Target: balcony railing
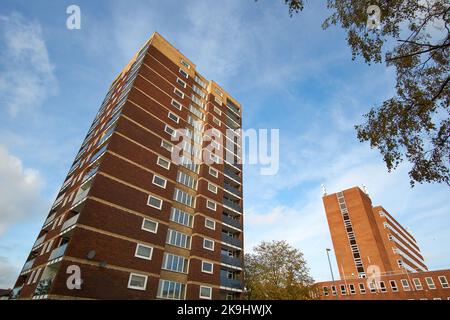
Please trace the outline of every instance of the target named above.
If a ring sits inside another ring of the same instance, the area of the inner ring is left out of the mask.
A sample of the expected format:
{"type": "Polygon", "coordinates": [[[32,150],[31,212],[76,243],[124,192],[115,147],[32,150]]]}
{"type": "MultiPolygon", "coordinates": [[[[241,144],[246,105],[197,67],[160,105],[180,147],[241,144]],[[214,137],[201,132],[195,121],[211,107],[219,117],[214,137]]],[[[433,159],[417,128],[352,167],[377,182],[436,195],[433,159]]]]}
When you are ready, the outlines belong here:
{"type": "Polygon", "coordinates": [[[222,263],[237,267],[241,267],[241,260],[237,258],[233,257],[223,254],[221,256],[221,261],[222,263]]]}
{"type": "Polygon", "coordinates": [[[23,284],[22,286],[16,287],[11,291],[10,298],[13,300],[18,298],[23,287],[23,284]]]}
{"type": "Polygon", "coordinates": [[[22,272],[24,272],[32,268],[33,265],[35,261],[35,259],[34,259],[27,261],[24,265],[21,271],[22,272]]]}
{"type": "Polygon", "coordinates": [[[237,247],[242,248],[242,241],[238,239],[225,234],[224,235],[223,233],[221,238],[223,242],[230,244],[237,247]]]}
{"type": "Polygon", "coordinates": [[[226,287],[236,289],[242,289],[242,283],[240,280],[234,279],[230,279],[225,277],[221,277],[220,281],[220,285],[226,287]]]}
{"type": "Polygon", "coordinates": [[[240,182],[241,180],[241,179],[237,174],[226,168],[224,170],[225,175],[226,175],[232,179],[237,181],[240,182]]]}
{"type": "Polygon", "coordinates": [[[222,218],[223,223],[227,224],[242,230],[242,225],[239,220],[234,219],[226,215],[223,215],[222,218]]]}
{"type": "Polygon", "coordinates": [[[57,248],[52,251],[48,260],[50,261],[61,257],[62,256],[63,256],[67,246],[67,243],[57,248]]]}
{"type": "Polygon", "coordinates": [[[56,213],[54,213],[51,215],[46,219],[44,223],[44,227],[51,223],[53,221],[55,217],[56,213]]]}
{"type": "Polygon", "coordinates": [[[242,211],[242,209],[240,205],[228,199],[224,198],[223,199],[223,205],[230,208],[235,210],[241,213],[242,211]]]}
{"type": "Polygon", "coordinates": [[[53,205],[52,206],[51,210],[52,210],[59,206],[63,201],[65,195],[64,194],[62,195],[56,199],[53,205]]]}
{"type": "Polygon", "coordinates": [[[224,183],[224,189],[228,191],[234,195],[238,197],[241,197],[242,196],[241,191],[234,187],[226,183],[224,183]]]}
{"type": "Polygon", "coordinates": [[[74,225],[77,221],[79,217],[79,214],[76,215],[64,222],[64,223],[61,228],[62,232],[74,225]]]}
{"type": "Polygon", "coordinates": [[[44,279],[39,281],[35,290],[34,294],[35,296],[44,295],[48,294],[49,290],[50,290],[53,279],[44,279]]]}
{"type": "Polygon", "coordinates": [[[33,247],[34,248],[38,246],[44,242],[46,235],[45,233],[44,235],[37,239],[34,244],[33,247]]]}
{"type": "Polygon", "coordinates": [[[79,191],[78,191],[76,196],[73,201],[73,205],[74,204],[78,203],[86,198],[90,190],[90,187],[89,187],[85,189],[82,187],[80,187],[79,191]]]}
{"type": "Polygon", "coordinates": [[[87,172],[83,178],[82,182],[85,182],[86,181],[96,174],[98,170],[99,166],[97,165],[93,166],[95,167],[90,168],[88,172],[87,172]]]}

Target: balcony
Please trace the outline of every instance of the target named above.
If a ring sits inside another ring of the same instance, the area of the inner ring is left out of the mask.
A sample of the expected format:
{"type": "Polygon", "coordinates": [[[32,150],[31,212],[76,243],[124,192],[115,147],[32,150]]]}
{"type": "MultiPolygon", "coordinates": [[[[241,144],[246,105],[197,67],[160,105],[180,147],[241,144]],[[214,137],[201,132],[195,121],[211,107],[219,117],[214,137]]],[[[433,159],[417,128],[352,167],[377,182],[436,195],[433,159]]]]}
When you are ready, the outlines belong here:
{"type": "Polygon", "coordinates": [[[234,180],[239,182],[241,181],[241,177],[240,177],[235,173],[229,169],[225,168],[224,170],[224,174],[228,176],[230,178],[234,180]]]}
{"type": "Polygon", "coordinates": [[[242,241],[238,239],[222,233],[222,237],[221,238],[223,242],[230,244],[237,247],[242,248],[242,241]]]}
{"type": "Polygon", "coordinates": [[[63,245],[52,251],[48,260],[51,261],[59,258],[63,256],[65,252],[67,245],[67,243],[63,245]]]}
{"type": "Polygon", "coordinates": [[[23,284],[22,286],[16,287],[11,291],[10,299],[11,298],[13,300],[19,298],[20,293],[23,287],[23,284]]]}
{"type": "Polygon", "coordinates": [[[239,220],[234,219],[226,215],[223,215],[222,218],[223,223],[224,223],[239,229],[242,230],[242,225],[239,220]]]}
{"type": "Polygon", "coordinates": [[[223,204],[224,206],[234,210],[240,213],[242,213],[242,209],[240,205],[226,198],[223,198],[223,204]]]}
{"type": "Polygon", "coordinates": [[[79,203],[87,197],[90,190],[91,185],[93,180],[89,181],[80,186],[80,187],[73,201],[73,203],[74,205],[79,203]]]}
{"type": "Polygon", "coordinates": [[[92,163],[99,159],[105,152],[106,152],[107,148],[108,145],[106,144],[96,152],[91,158],[89,163],[92,163]]]}
{"type": "Polygon", "coordinates": [[[27,261],[24,265],[21,271],[21,273],[25,272],[31,269],[32,268],[35,261],[35,259],[34,259],[27,261]]]}
{"type": "Polygon", "coordinates": [[[59,206],[63,201],[65,194],[62,195],[56,199],[53,205],[52,206],[51,210],[53,210],[59,206]]]}
{"type": "Polygon", "coordinates": [[[242,196],[241,191],[234,187],[226,183],[224,183],[224,189],[228,191],[234,195],[240,198],[242,196]]]}
{"type": "Polygon", "coordinates": [[[89,169],[89,170],[85,175],[83,178],[82,182],[84,182],[88,180],[92,177],[97,173],[99,167],[98,165],[94,165],[93,167],[89,169]]]}
{"type": "Polygon", "coordinates": [[[230,279],[225,277],[221,277],[220,282],[220,284],[221,286],[235,289],[242,289],[242,283],[240,280],[234,279],[230,279]]]}
{"type": "Polygon", "coordinates": [[[44,279],[39,281],[35,290],[34,295],[34,296],[47,295],[50,290],[53,279],[44,279]]]}
{"type": "Polygon", "coordinates": [[[225,264],[240,268],[241,266],[241,260],[237,258],[229,256],[230,255],[221,254],[221,262],[225,264]]]}
{"type": "Polygon", "coordinates": [[[34,248],[38,246],[44,242],[46,235],[45,233],[44,235],[37,239],[34,244],[33,247],[34,248]]]}
{"type": "Polygon", "coordinates": [[[43,229],[44,229],[51,224],[55,217],[56,213],[54,213],[48,217],[45,221],[43,225],[43,229]]]}
{"type": "Polygon", "coordinates": [[[76,215],[64,222],[61,229],[62,230],[61,233],[62,233],[69,230],[68,229],[75,225],[79,217],[79,214],[76,215]]]}

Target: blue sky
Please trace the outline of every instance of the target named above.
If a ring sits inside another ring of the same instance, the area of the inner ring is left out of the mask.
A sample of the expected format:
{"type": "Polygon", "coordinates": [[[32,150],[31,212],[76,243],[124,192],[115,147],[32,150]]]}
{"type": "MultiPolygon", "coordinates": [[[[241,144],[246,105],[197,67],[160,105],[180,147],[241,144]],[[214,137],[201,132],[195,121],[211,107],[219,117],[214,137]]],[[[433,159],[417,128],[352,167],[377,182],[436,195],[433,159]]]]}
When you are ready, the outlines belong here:
{"type": "Polygon", "coordinates": [[[375,204],[381,204],[413,232],[431,269],[450,268],[449,188],[443,185],[418,185],[412,190],[409,185],[408,164],[402,165],[394,173],[388,173],[378,152],[357,141],[353,126],[363,121],[361,115],[394,93],[394,72],[383,65],[368,66],[361,61],[353,62],[342,31],[336,27],[323,31],[320,26],[327,13],[323,1],[310,1],[301,15],[290,18],[282,1],[227,0],[222,1],[40,1],[2,0],[0,7],[0,287],[10,287],[19,271],[92,120],[112,80],[153,31],[158,31],[197,64],[200,73],[220,84],[243,104],[243,129],[254,128],[280,129],[280,170],[276,176],[261,176],[258,166],[246,165],[244,177],[246,251],[262,240],[284,239],[304,252],[313,276],[317,281],[330,278],[324,248],[332,247],[321,199],[320,184],[324,183],[330,193],[365,183],[375,204]],[[80,5],[82,15],[81,30],[67,30],[65,9],[71,4],[80,5]]]}

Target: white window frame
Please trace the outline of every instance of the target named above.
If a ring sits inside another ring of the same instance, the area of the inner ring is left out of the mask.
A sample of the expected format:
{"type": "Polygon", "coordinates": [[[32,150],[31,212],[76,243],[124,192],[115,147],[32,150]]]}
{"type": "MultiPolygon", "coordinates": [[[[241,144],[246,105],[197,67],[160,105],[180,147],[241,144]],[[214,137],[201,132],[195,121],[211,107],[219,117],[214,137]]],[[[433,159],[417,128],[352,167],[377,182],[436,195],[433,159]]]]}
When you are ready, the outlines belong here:
{"type": "Polygon", "coordinates": [[[158,230],[159,224],[158,222],[150,219],[144,218],[143,217],[143,221],[142,224],[141,229],[148,232],[156,234],[158,230]],[[155,230],[152,230],[145,227],[145,222],[148,221],[156,224],[155,230]]]}
{"type": "Polygon", "coordinates": [[[423,289],[423,284],[422,286],[421,282],[419,278],[413,278],[412,281],[414,285],[414,288],[418,291],[424,290],[423,289]]]}
{"type": "Polygon", "coordinates": [[[212,176],[216,178],[218,178],[219,173],[220,172],[212,167],[209,167],[208,173],[212,176]],[[215,173],[212,173],[213,172],[215,173]]]}
{"type": "Polygon", "coordinates": [[[217,209],[217,203],[212,200],[208,199],[206,201],[206,208],[212,210],[212,211],[216,211],[217,209]],[[212,209],[209,205],[209,204],[213,204],[214,206],[212,209]]]}
{"type": "Polygon", "coordinates": [[[161,143],[161,147],[170,152],[174,151],[173,150],[173,145],[169,142],[163,139],[162,139],[161,143]],[[164,144],[168,144],[167,146],[164,144]],[[170,144],[170,148],[169,146],[170,144]]]}
{"type": "Polygon", "coordinates": [[[214,122],[217,126],[221,126],[222,123],[217,117],[213,116],[213,124],[214,122]]]}
{"type": "Polygon", "coordinates": [[[189,78],[189,74],[181,68],[180,67],[179,72],[180,74],[187,79],[189,78]]]}
{"type": "Polygon", "coordinates": [[[184,99],[185,94],[180,90],[176,88],[174,88],[174,94],[182,99],[184,99]]]}
{"type": "Polygon", "coordinates": [[[172,137],[176,137],[176,130],[170,126],[166,124],[164,130],[164,131],[172,137]]]}
{"type": "Polygon", "coordinates": [[[392,292],[398,292],[399,290],[399,288],[398,288],[396,280],[390,280],[389,282],[392,292]]]}
{"type": "Polygon", "coordinates": [[[134,273],[130,273],[129,279],[128,283],[127,288],[132,289],[138,290],[145,291],[147,286],[148,276],[140,274],[134,273]],[[139,287],[133,286],[131,285],[131,281],[133,276],[140,277],[144,278],[145,279],[144,283],[144,287],[139,287]]]}
{"type": "Polygon", "coordinates": [[[402,279],[400,281],[404,292],[405,291],[411,291],[411,287],[409,281],[406,279],[402,279]]]}
{"type": "Polygon", "coordinates": [[[155,196],[151,195],[148,196],[147,205],[154,208],[155,208],[159,210],[161,210],[163,205],[163,200],[155,196]],[[160,206],[158,207],[152,204],[150,204],[150,199],[152,198],[156,199],[160,201],[160,206]]]}
{"type": "Polygon", "coordinates": [[[172,98],[171,105],[179,110],[182,110],[183,105],[181,103],[176,100],[172,98]]]}
{"type": "Polygon", "coordinates": [[[171,162],[168,160],[162,157],[158,156],[157,161],[157,165],[158,165],[163,168],[169,170],[170,168],[171,162]],[[168,163],[168,166],[166,167],[158,162],[160,162],[160,160],[165,161],[168,163]]]}
{"type": "Polygon", "coordinates": [[[169,111],[168,114],[168,118],[175,122],[175,123],[179,123],[180,118],[175,114],[174,113],[169,111]],[[172,116],[176,118],[176,120],[171,117],[172,116]]]}
{"type": "Polygon", "coordinates": [[[189,69],[191,68],[190,64],[183,59],[181,59],[180,62],[183,66],[189,69]]]}
{"type": "Polygon", "coordinates": [[[366,294],[366,289],[364,283],[359,283],[358,286],[360,294],[366,294]]]}
{"type": "Polygon", "coordinates": [[[439,281],[441,285],[441,287],[445,289],[445,288],[449,288],[449,284],[447,279],[446,276],[438,276],[439,281]]]}
{"type": "Polygon", "coordinates": [[[214,263],[210,263],[212,262],[202,260],[201,268],[201,272],[211,274],[215,273],[214,272],[214,263]],[[210,264],[211,266],[211,271],[208,271],[204,269],[204,264],[210,264]]]}
{"type": "Polygon", "coordinates": [[[178,77],[177,76],[176,82],[184,88],[186,88],[187,85],[185,81],[184,81],[178,77]]]}
{"type": "Polygon", "coordinates": [[[202,299],[206,299],[211,300],[212,298],[212,287],[204,286],[200,286],[199,291],[199,298],[202,299]],[[202,288],[205,289],[209,289],[210,295],[208,296],[202,296],[202,288]]]}
{"type": "Polygon", "coordinates": [[[207,187],[208,191],[213,192],[211,193],[217,194],[218,190],[218,187],[215,185],[209,182],[208,181],[208,185],[207,187]],[[212,187],[212,191],[211,189],[212,187]]]}
{"type": "Polygon", "coordinates": [[[134,256],[138,258],[144,259],[147,260],[152,260],[153,250],[154,248],[150,246],[145,245],[140,243],[137,243],[134,256]],[[150,249],[150,255],[149,257],[145,256],[142,256],[138,254],[138,251],[139,247],[144,247],[148,249],[150,249]]]}
{"type": "Polygon", "coordinates": [[[222,111],[216,106],[214,106],[213,110],[215,110],[213,111],[219,115],[222,115],[222,111]]]}
{"type": "Polygon", "coordinates": [[[153,175],[152,184],[153,184],[161,188],[165,189],[167,184],[167,179],[165,179],[165,178],[155,174],[153,175]],[[159,179],[163,180],[163,185],[159,185],[159,184],[155,182],[155,178],[159,178],[159,179]]]}
{"type": "Polygon", "coordinates": [[[204,238],[203,239],[203,248],[210,251],[214,251],[215,249],[214,250],[215,246],[215,241],[210,239],[204,238]],[[212,242],[212,248],[209,248],[205,246],[205,244],[207,241],[212,242]]]}
{"type": "Polygon", "coordinates": [[[432,277],[427,277],[426,276],[425,281],[427,285],[430,290],[435,290],[436,288],[436,286],[432,277]],[[431,283],[429,283],[429,280],[431,280],[431,283]]]}
{"type": "Polygon", "coordinates": [[[215,230],[216,228],[216,221],[208,218],[205,218],[205,228],[212,229],[210,230],[215,230]],[[211,222],[213,223],[213,227],[207,225],[207,222],[211,222]]]}

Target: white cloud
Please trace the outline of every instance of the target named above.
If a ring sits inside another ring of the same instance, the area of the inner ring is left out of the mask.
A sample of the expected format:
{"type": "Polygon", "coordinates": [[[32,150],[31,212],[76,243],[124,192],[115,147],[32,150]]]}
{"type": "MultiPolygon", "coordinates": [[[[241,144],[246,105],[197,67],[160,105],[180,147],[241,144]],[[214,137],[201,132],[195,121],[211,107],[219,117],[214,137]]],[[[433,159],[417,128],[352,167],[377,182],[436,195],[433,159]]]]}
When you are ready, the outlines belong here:
{"type": "Polygon", "coordinates": [[[36,170],[24,168],[20,159],[12,155],[2,146],[0,146],[0,209],[0,236],[4,233],[9,226],[39,211],[44,206],[40,197],[40,190],[42,186],[42,182],[39,174],[36,170]]]}
{"type": "Polygon", "coordinates": [[[18,273],[17,267],[11,264],[9,260],[5,257],[0,256],[0,288],[3,289],[12,288],[12,287],[17,276],[17,271],[18,273]]]}
{"type": "Polygon", "coordinates": [[[19,13],[14,13],[8,16],[0,15],[0,44],[2,47],[0,54],[0,100],[10,114],[14,116],[21,112],[26,112],[42,104],[47,96],[56,92],[57,88],[57,84],[56,79],[53,73],[53,67],[50,62],[45,42],[43,38],[41,27],[39,23],[25,20],[19,13]]]}

